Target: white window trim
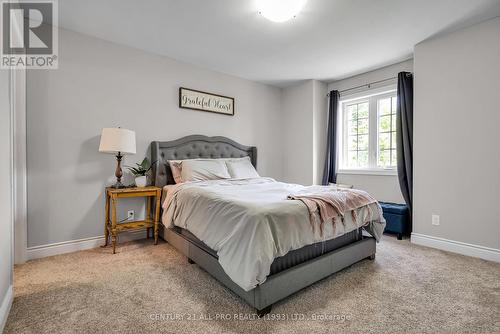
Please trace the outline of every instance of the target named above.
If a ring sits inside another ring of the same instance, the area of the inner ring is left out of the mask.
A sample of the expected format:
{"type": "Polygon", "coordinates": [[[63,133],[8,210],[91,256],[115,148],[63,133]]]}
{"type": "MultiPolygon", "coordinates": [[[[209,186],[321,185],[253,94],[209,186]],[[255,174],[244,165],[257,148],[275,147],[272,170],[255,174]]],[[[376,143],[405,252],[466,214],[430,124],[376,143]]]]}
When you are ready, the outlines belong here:
{"type": "Polygon", "coordinates": [[[396,176],[398,175],[397,170],[396,168],[385,169],[381,168],[362,168],[358,169],[339,169],[336,174],[353,175],[370,175],[391,176],[396,176]]]}
{"type": "MultiPolygon", "coordinates": [[[[371,99],[369,98],[376,95],[379,97],[392,96],[397,90],[396,85],[390,85],[348,95],[340,98],[339,105],[339,111],[338,129],[339,133],[338,137],[339,147],[338,165],[337,172],[339,174],[352,175],[372,175],[393,176],[397,176],[397,168],[382,168],[372,166],[368,168],[342,168],[343,164],[346,158],[346,151],[344,148],[344,143],[347,139],[347,131],[345,131],[345,123],[347,118],[345,114],[346,110],[345,105],[354,100],[366,99],[370,103],[369,110],[378,110],[375,99],[371,99]]],[[[378,142],[378,131],[369,131],[369,161],[377,162],[378,142]]],[[[376,117],[370,117],[369,122],[369,129],[378,129],[378,113],[376,117]]]]}

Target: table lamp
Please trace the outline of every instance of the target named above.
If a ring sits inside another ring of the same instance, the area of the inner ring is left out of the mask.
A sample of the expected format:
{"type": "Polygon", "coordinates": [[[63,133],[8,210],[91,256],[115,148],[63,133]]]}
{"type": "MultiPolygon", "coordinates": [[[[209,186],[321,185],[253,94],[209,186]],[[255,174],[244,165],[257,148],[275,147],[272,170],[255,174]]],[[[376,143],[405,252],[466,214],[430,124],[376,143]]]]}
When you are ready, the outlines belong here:
{"type": "Polygon", "coordinates": [[[123,155],[132,154],[136,154],[136,143],[135,132],[130,130],[119,128],[103,128],[102,130],[99,148],[99,152],[116,154],[117,164],[116,171],[115,169],[116,183],[111,187],[118,188],[122,188],[126,187],[120,182],[123,175],[121,167],[121,162],[123,155]]]}

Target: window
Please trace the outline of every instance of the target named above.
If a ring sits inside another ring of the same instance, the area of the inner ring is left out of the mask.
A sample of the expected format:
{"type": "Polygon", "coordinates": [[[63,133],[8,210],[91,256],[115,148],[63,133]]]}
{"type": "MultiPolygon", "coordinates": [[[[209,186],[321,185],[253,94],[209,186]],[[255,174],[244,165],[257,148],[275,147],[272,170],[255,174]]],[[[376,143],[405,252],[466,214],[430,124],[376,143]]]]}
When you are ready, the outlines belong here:
{"type": "Polygon", "coordinates": [[[369,164],[368,152],[369,148],[369,105],[368,101],[357,101],[346,105],[347,127],[347,167],[352,168],[367,168],[369,164]]]}
{"type": "Polygon", "coordinates": [[[378,138],[377,161],[377,166],[385,168],[388,167],[397,167],[396,152],[396,96],[392,96],[379,99],[378,102],[377,114],[378,122],[378,138]]]}
{"type": "Polygon", "coordinates": [[[345,99],[341,101],[342,119],[342,138],[341,142],[342,152],[340,160],[340,172],[346,172],[353,171],[358,172],[363,171],[376,172],[381,173],[394,171],[397,164],[396,141],[396,90],[386,90],[384,92],[357,98],[345,99]]]}

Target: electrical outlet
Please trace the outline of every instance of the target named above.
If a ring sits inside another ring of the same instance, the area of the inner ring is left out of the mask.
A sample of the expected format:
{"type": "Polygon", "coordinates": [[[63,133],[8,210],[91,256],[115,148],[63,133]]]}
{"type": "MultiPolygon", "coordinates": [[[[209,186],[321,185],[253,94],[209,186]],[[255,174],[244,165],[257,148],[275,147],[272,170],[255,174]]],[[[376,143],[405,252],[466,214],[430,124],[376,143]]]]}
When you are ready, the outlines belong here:
{"type": "Polygon", "coordinates": [[[432,225],[438,226],[439,224],[440,226],[440,216],[438,215],[434,215],[433,213],[432,218],[432,225]]]}
{"type": "Polygon", "coordinates": [[[133,210],[129,210],[127,213],[127,220],[134,220],[135,218],[135,211],[133,210]]]}

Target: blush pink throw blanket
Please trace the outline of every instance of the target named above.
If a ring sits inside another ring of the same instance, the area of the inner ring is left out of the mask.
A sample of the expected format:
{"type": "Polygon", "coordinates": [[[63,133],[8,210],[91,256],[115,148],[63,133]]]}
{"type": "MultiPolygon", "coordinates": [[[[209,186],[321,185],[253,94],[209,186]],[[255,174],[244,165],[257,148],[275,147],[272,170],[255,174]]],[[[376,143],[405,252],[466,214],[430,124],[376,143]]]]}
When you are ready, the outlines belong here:
{"type": "Polygon", "coordinates": [[[288,200],[300,200],[306,205],[309,211],[311,224],[314,231],[315,227],[315,213],[319,211],[320,221],[320,231],[322,236],[324,223],[332,218],[332,223],[335,227],[339,220],[344,224],[344,215],[351,210],[353,221],[357,223],[356,209],[378,202],[374,198],[365,191],[354,189],[333,189],[329,187],[325,187],[321,189],[315,187],[314,191],[288,195],[288,200]]]}

